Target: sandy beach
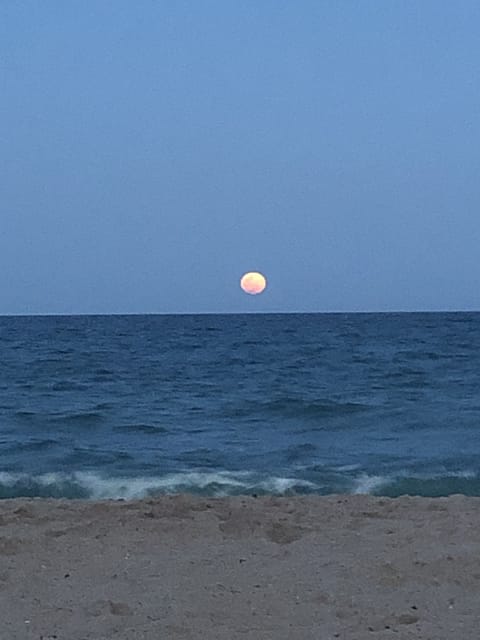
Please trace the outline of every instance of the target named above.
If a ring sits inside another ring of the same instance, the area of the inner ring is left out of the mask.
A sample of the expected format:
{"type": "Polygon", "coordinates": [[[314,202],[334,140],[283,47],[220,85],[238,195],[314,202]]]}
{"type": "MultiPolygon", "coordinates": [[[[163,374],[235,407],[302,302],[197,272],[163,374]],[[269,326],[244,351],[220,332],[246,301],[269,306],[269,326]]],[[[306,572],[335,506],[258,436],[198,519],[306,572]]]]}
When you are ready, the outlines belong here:
{"type": "Polygon", "coordinates": [[[480,498],[382,498],[363,496],[342,496],[291,498],[240,498],[203,499],[177,496],[131,502],[89,502],[39,499],[7,500],[0,502],[0,638],[7,640],[77,640],[242,639],[355,640],[387,638],[435,640],[478,637],[480,586],[480,498]]]}

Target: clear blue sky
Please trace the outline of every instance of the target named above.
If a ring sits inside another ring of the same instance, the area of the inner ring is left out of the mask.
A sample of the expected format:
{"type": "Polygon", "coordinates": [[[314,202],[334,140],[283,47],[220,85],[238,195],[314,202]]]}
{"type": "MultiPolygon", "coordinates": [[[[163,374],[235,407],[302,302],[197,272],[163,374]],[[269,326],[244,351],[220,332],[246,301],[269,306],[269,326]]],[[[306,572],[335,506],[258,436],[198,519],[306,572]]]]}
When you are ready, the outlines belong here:
{"type": "Polygon", "coordinates": [[[82,313],[480,309],[480,5],[479,1],[399,0],[326,1],[316,0],[157,0],[5,0],[0,3],[0,313],[82,313]],[[249,298],[237,285],[246,270],[262,270],[270,281],[267,293],[249,298]]]}

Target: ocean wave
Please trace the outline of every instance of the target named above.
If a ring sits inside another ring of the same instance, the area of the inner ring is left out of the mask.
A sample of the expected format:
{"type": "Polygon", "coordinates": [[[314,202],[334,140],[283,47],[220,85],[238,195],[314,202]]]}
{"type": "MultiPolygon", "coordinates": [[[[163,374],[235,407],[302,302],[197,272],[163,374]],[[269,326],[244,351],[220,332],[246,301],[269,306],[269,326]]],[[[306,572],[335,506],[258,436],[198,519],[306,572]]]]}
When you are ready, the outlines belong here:
{"type": "Polygon", "coordinates": [[[405,495],[436,497],[458,494],[480,496],[480,478],[478,473],[472,470],[455,471],[427,474],[400,473],[388,475],[362,473],[355,475],[325,469],[324,474],[316,473],[314,479],[265,474],[249,471],[181,471],[158,476],[108,476],[94,471],[56,472],[37,474],[0,472],[0,499],[23,497],[44,497],[93,500],[116,499],[130,500],[163,495],[171,495],[183,493],[214,497],[245,495],[266,495],[287,496],[311,494],[323,495],[336,494],[366,494],[390,497],[405,495]]]}
{"type": "Polygon", "coordinates": [[[102,499],[118,499],[133,500],[151,496],[184,493],[213,496],[268,494],[282,495],[314,492],[317,487],[314,483],[295,478],[268,476],[263,478],[249,472],[231,472],[223,471],[211,472],[200,471],[174,473],[153,477],[109,477],[93,472],[76,472],[70,473],[58,472],[33,475],[22,473],[0,472],[0,498],[35,497],[44,497],[101,500],[102,499]]]}
{"type": "Polygon", "coordinates": [[[357,494],[372,494],[377,490],[389,483],[389,479],[386,477],[374,475],[370,476],[366,474],[362,474],[362,475],[354,480],[352,493],[357,494]]]}
{"type": "Polygon", "coordinates": [[[340,402],[329,400],[317,400],[313,401],[293,398],[287,398],[273,401],[267,404],[268,410],[272,412],[278,412],[284,415],[287,414],[293,417],[314,418],[328,416],[336,416],[364,411],[369,409],[369,406],[361,403],[351,402],[340,402]]]}
{"type": "Polygon", "coordinates": [[[291,397],[285,397],[265,402],[252,402],[242,405],[226,406],[223,410],[224,415],[235,417],[254,416],[257,414],[276,417],[291,418],[300,418],[304,420],[312,420],[327,417],[338,417],[368,410],[372,407],[366,404],[355,402],[341,402],[325,399],[313,400],[291,397]]]}
{"type": "Polygon", "coordinates": [[[50,418],[50,421],[54,423],[61,423],[65,425],[93,426],[105,419],[101,412],[90,410],[85,410],[87,411],[69,412],[55,415],[54,417],[50,418]]]}
{"type": "Polygon", "coordinates": [[[96,407],[93,409],[87,409],[83,411],[46,412],[40,409],[36,411],[26,410],[18,410],[14,412],[14,418],[17,423],[24,424],[34,424],[38,422],[43,423],[47,422],[52,425],[72,426],[79,427],[83,426],[88,427],[95,426],[105,419],[105,415],[96,407]]]}
{"type": "MultiPolygon", "coordinates": [[[[24,410],[18,410],[14,412],[14,416],[17,418],[21,419],[30,420],[36,418],[38,414],[34,411],[24,410]]],[[[7,407],[5,408],[9,409],[12,407],[7,407]]]]}
{"type": "Polygon", "coordinates": [[[2,454],[9,453],[14,453],[14,454],[30,452],[37,452],[51,449],[59,444],[58,440],[50,438],[41,439],[39,438],[33,438],[23,442],[13,441],[8,442],[8,448],[2,448],[2,454]]]}
{"type": "Polygon", "coordinates": [[[474,496],[480,496],[480,477],[477,471],[472,470],[442,471],[427,473],[412,473],[407,470],[390,475],[371,475],[364,473],[354,478],[352,485],[352,494],[367,494],[391,497],[397,497],[401,495],[412,495],[428,497],[440,497],[455,494],[460,494],[474,496]]]}
{"type": "Polygon", "coordinates": [[[132,424],[120,425],[113,427],[113,431],[123,433],[132,433],[137,434],[139,433],[155,435],[166,433],[169,432],[167,428],[155,425],[139,423],[140,424],[132,424]]]}
{"type": "Polygon", "coordinates": [[[89,389],[89,385],[69,380],[63,380],[54,382],[48,384],[46,388],[57,392],[68,391],[84,391],[89,389]]]}

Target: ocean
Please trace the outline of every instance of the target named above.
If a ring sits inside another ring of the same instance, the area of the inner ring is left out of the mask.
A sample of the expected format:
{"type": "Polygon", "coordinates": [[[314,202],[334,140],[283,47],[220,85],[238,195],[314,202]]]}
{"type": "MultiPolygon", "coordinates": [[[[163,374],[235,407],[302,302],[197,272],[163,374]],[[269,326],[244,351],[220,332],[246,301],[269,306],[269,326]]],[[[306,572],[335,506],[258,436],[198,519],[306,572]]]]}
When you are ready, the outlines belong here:
{"type": "Polygon", "coordinates": [[[343,314],[288,314],[0,317],[0,497],[59,497],[89,499],[128,499],[183,492],[212,496],[231,495],[365,493],[388,496],[409,495],[444,496],[455,493],[480,496],[480,313],[413,313],[343,314]]]}

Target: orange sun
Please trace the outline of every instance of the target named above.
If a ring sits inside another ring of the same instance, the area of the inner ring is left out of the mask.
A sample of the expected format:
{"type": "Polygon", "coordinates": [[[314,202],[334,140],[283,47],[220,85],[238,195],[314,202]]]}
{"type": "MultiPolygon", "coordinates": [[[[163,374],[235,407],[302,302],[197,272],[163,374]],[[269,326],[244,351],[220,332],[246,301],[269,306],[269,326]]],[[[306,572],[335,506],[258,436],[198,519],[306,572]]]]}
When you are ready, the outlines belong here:
{"type": "Polygon", "coordinates": [[[256,295],[262,293],[265,289],[267,285],[266,279],[261,273],[257,272],[248,272],[241,277],[240,284],[242,290],[248,294],[252,295],[256,295]]]}

